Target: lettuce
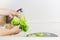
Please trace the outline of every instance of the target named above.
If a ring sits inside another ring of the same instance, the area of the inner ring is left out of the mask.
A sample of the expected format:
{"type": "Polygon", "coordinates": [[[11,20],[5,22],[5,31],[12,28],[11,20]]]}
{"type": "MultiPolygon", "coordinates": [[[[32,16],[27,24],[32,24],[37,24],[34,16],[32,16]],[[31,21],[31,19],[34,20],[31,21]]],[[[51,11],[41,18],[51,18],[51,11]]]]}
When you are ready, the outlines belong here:
{"type": "Polygon", "coordinates": [[[20,25],[20,27],[19,28],[23,31],[25,32],[28,31],[29,27],[28,29],[28,25],[27,25],[25,16],[20,18],[19,18],[15,16],[14,16],[11,22],[11,24],[15,26],[20,25]]]}
{"type": "Polygon", "coordinates": [[[14,15],[12,22],[11,23],[15,26],[19,25],[19,18],[15,16],[14,15]]]}

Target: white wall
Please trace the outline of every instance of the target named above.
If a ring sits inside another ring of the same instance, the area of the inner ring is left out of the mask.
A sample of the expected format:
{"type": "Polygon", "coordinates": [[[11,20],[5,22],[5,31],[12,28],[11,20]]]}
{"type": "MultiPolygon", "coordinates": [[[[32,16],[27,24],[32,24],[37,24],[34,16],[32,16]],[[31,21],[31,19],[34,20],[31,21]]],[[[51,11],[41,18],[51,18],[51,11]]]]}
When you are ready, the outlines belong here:
{"type": "Polygon", "coordinates": [[[6,0],[8,1],[5,0],[3,3],[3,0],[0,0],[0,7],[12,9],[15,9],[16,10],[20,8],[23,8],[23,10],[26,16],[27,16],[28,22],[30,26],[29,32],[39,32],[37,31],[46,32],[59,32],[60,30],[60,0],[6,0]]]}

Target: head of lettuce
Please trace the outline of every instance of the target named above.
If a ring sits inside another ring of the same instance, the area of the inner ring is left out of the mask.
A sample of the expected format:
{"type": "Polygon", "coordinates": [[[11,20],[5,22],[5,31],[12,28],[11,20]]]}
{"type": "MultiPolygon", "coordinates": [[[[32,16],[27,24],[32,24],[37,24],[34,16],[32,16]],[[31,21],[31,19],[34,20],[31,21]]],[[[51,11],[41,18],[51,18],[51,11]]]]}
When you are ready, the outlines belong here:
{"type": "Polygon", "coordinates": [[[15,16],[14,16],[11,22],[12,25],[17,26],[19,25],[19,27],[22,31],[27,32],[29,28],[26,22],[25,18],[26,17],[22,18],[23,17],[19,18],[15,16]]]}

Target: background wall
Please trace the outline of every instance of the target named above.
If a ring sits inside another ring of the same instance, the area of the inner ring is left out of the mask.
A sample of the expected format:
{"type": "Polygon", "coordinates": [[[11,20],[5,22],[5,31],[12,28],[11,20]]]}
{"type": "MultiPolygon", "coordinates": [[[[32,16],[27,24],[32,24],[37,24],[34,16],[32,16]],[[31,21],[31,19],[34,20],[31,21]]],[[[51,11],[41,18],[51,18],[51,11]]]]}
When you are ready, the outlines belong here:
{"type": "Polygon", "coordinates": [[[59,33],[60,29],[60,0],[0,0],[0,8],[7,8],[16,10],[20,8],[23,8],[24,14],[26,15],[28,22],[30,26],[30,28],[28,32],[54,32],[59,33]]]}

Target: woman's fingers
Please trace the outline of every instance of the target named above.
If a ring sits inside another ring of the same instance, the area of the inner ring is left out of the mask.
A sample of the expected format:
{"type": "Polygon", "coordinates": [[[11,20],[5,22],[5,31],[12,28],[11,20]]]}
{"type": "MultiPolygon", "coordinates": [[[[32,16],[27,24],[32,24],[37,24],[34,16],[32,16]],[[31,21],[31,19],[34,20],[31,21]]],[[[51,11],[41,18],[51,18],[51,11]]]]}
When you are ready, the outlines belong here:
{"type": "Polygon", "coordinates": [[[9,29],[0,29],[0,36],[4,36],[12,34],[11,33],[9,29]]]}
{"type": "Polygon", "coordinates": [[[13,16],[11,15],[8,16],[11,18],[13,18],[13,16]]]}
{"type": "Polygon", "coordinates": [[[18,12],[14,11],[11,11],[10,14],[13,15],[18,15],[18,12]]]}
{"type": "Polygon", "coordinates": [[[19,27],[15,26],[17,27],[13,27],[11,30],[11,31],[13,34],[21,32],[21,28],[20,30],[19,27]]]}
{"type": "Polygon", "coordinates": [[[18,28],[20,27],[15,27],[11,29],[0,29],[0,36],[5,36],[9,35],[16,34],[22,31],[18,28]]]}
{"type": "Polygon", "coordinates": [[[10,18],[13,18],[13,16],[19,16],[19,13],[14,11],[11,11],[9,15],[10,18]]]}
{"type": "Polygon", "coordinates": [[[0,15],[4,16],[13,15],[19,15],[17,14],[19,13],[14,10],[2,8],[0,8],[0,15]]]}

